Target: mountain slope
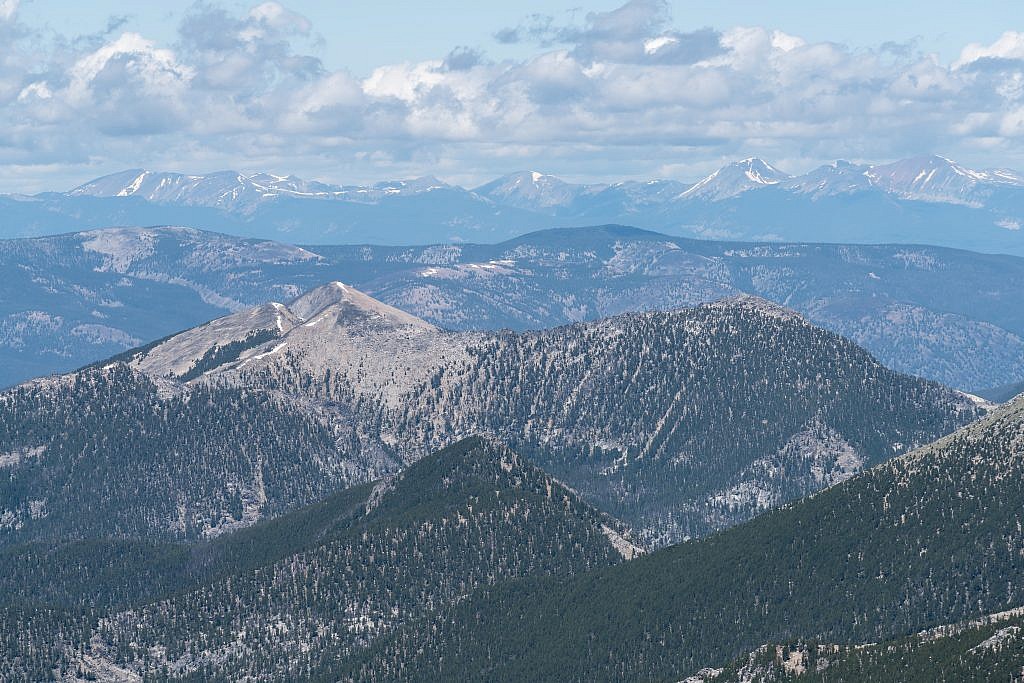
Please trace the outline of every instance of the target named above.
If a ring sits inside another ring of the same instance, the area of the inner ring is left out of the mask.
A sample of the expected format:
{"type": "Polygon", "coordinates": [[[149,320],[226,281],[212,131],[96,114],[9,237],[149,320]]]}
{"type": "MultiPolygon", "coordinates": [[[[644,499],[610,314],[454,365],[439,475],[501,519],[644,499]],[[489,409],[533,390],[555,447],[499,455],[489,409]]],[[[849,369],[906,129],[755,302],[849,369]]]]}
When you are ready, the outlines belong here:
{"type": "MultiPolygon", "coordinates": [[[[494,440],[476,436],[423,459],[397,477],[294,514],[186,551],[212,569],[197,586],[168,590],[166,600],[112,605],[113,610],[93,624],[81,643],[68,639],[60,666],[96,674],[105,670],[154,677],[214,680],[307,678],[311,671],[341,659],[401,625],[425,617],[480,586],[493,585],[523,576],[570,575],[620,562],[634,553],[621,525],[582,502],[578,496],[494,440]]],[[[23,663],[0,657],[13,670],[23,663]]]]}
{"type": "Polygon", "coordinates": [[[929,247],[802,244],[756,244],[691,241],[619,226],[543,231],[490,247],[470,245],[399,250],[372,248],[322,248],[317,252],[345,269],[359,274],[372,262],[385,272],[364,275],[361,286],[372,294],[446,328],[459,329],[543,327],[637,310],[691,305],[744,291],[795,309],[811,321],[853,339],[892,367],[969,390],[999,385],[1024,374],[1024,313],[1014,292],[1024,284],[1024,262],[1012,257],[973,254],[929,247]]]}
{"type": "Polygon", "coordinates": [[[553,176],[533,171],[525,171],[504,176],[474,189],[473,192],[498,203],[529,210],[550,211],[569,206],[583,194],[593,194],[602,190],[605,186],[595,185],[573,185],[553,176]]]}
{"type": "Polygon", "coordinates": [[[338,488],[379,478],[424,451],[382,436],[379,425],[409,388],[425,383],[444,359],[457,360],[461,346],[432,326],[336,282],[310,291],[287,305],[269,304],[194,328],[128,355],[66,376],[31,382],[0,395],[0,472],[4,503],[0,507],[0,544],[43,538],[80,538],[99,533],[122,538],[187,539],[217,535],[313,501],[338,488]],[[278,366],[301,387],[284,393],[266,385],[219,381],[227,371],[260,372],[280,358],[303,359],[306,367],[278,366]],[[308,385],[315,379],[323,382],[321,394],[308,385]],[[415,364],[401,364],[405,358],[423,359],[415,364]],[[323,402],[323,392],[336,399],[323,402]]]}
{"type": "Polygon", "coordinates": [[[542,332],[500,336],[471,345],[469,366],[442,369],[429,390],[422,391],[399,427],[414,430],[424,439],[483,428],[498,433],[614,514],[642,527],[662,541],[703,534],[838,481],[913,444],[921,444],[976,412],[934,387],[889,372],[850,342],[812,327],[792,313],[756,298],[742,297],[715,304],[665,313],[634,314],[542,332]],[[939,418],[950,409],[964,417],[939,418]]]}
{"type": "Polygon", "coordinates": [[[811,196],[813,198],[857,193],[867,191],[872,188],[872,181],[867,172],[869,167],[852,163],[842,160],[838,160],[830,164],[824,165],[803,175],[781,180],[781,186],[798,193],[811,196]]]}
{"type": "Polygon", "coordinates": [[[1024,177],[1015,172],[999,171],[977,171],[969,169],[941,156],[931,156],[904,160],[889,164],[873,167],[865,173],[873,183],[884,190],[905,198],[939,202],[959,203],[981,206],[992,194],[1001,190],[1024,190],[1024,177]]]}
{"type": "Polygon", "coordinates": [[[0,345],[3,349],[0,386],[55,372],[65,372],[229,312],[239,311],[270,299],[288,300],[322,280],[319,273],[329,267],[319,256],[307,250],[283,244],[240,239],[191,229],[170,227],[150,230],[114,229],[35,239],[0,242],[0,265],[7,275],[0,284],[0,345]]]}
{"type": "Polygon", "coordinates": [[[779,184],[791,177],[760,159],[749,158],[728,165],[713,173],[684,191],[679,197],[686,200],[698,199],[717,201],[731,197],[759,187],[779,184]]]}
{"type": "Polygon", "coordinates": [[[43,537],[80,537],[92,528],[130,537],[187,538],[221,533],[315,500],[336,487],[375,479],[463,436],[481,431],[494,432],[657,543],[706,533],[841,480],[862,468],[950,431],[980,412],[970,400],[943,387],[888,371],[856,346],[762,300],[744,298],[673,312],[634,314],[534,333],[450,333],[434,327],[338,283],[330,283],[292,301],[228,316],[75,374],[28,384],[0,395],[0,450],[6,495],[0,518],[4,542],[43,537]]]}
{"type": "Polygon", "coordinates": [[[321,406],[297,405],[281,396],[202,384],[183,392],[116,364],[19,388],[0,395],[0,500],[0,546],[33,539],[103,536],[167,540],[210,537],[315,500],[345,485],[364,482],[398,466],[392,450],[378,440],[364,446],[352,428],[321,406]]]}
{"type": "Polygon", "coordinates": [[[1022,605],[1024,535],[1022,531],[1024,402],[1019,401],[942,440],[869,471],[837,487],[701,541],[681,544],[625,565],[568,580],[531,581],[482,592],[433,621],[410,628],[374,646],[364,660],[332,673],[358,672],[361,680],[381,680],[370,672],[401,666],[404,680],[486,677],[490,680],[680,680],[704,667],[720,665],[767,642],[786,642],[799,638],[842,644],[874,642],[1022,605]],[[599,651],[600,657],[580,656],[599,651]]]}

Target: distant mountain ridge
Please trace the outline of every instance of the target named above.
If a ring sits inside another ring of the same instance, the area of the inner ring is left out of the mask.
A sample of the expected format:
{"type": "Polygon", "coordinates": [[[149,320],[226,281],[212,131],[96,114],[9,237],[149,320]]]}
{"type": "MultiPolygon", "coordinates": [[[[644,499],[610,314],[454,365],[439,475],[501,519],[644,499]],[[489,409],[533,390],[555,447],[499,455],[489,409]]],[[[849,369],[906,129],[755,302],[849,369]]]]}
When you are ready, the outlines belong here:
{"type": "Polygon", "coordinates": [[[534,329],[629,312],[692,305],[746,292],[795,309],[814,323],[849,337],[891,367],[973,392],[1024,380],[1024,259],[928,247],[714,242],[691,240],[623,226],[598,227],[539,231],[495,245],[297,247],[272,241],[245,239],[187,228],[113,229],[0,243],[0,362],[0,386],[81,366],[221,316],[273,301],[286,302],[324,282],[338,279],[436,326],[453,330],[534,329]]]}
{"type": "MultiPolygon", "coordinates": [[[[92,180],[67,192],[72,196],[113,197],[138,197],[158,203],[174,203],[245,208],[254,203],[283,196],[370,202],[390,196],[407,196],[442,189],[457,189],[517,208],[554,212],[571,207],[583,197],[596,197],[623,184],[576,184],[536,171],[515,172],[470,190],[450,185],[431,177],[358,186],[343,186],[266,173],[246,175],[231,170],[204,175],[190,175],[138,169],[131,169],[92,180]]],[[[665,203],[696,199],[718,201],[767,186],[779,185],[784,188],[804,188],[814,184],[820,196],[874,188],[903,199],[950,203],[979,203],[997,189],[1024,188],[1024,174],[1006,169],[973,170],[938,155],[911,158],[883,165],[856,165],[840,159],[800,175],[791,175],[756,157],[734,162],[689,185],[680,182],[681,191],[671,196],[650,193],[665,203]],[[837,177],[850,183],[836,182],[837,177]]],[[[637,187],[654,186],[671,181],[654,179],[648,183],[636,182],[637,187]]]]}
{"type": "Polygon", "coordinates": [[[67,192],[45,192],[32,196],[0,195],[0,234],[11,238],[122,225],[188,225],[237,235],[312,244],[348,243],[425,244],[440,242],[499,242],[536,229],[604,223],[624,223],[681,236],[750,240],[928,244],[1024,255],[1024,174],[1006,169],[973,170],[944,157],[928,156],[875,165],[837,161],[799,175],[789,174],[756,157],[730,163],[695,183],[661,180],[577,184],[537,171],[515,172],[469,190],[431,177],[360,185],[339,185],[268,173],[217,172],[203,175],[132,169],[97,178],[67,192]]]}
{"type": "Polygon", "coordinates": [[[451,187],[435,178],[428,177],[411,180],[378,183],[370,186],[338,186],[315,181],[308,181],[292,176],[277,176],[269,173],[243,174],[233,171],[225,171],[204,175],[189,175],[177,173],[157,172],[141,169],[131,169],[92,180],[70,191],[69,196],[116,197],[138,197],[156,203],[175,203],[247,211],[260,202],[279,197],[330,199],[357,202],[372,202],[388,196],[404,196],[451,187]]]}

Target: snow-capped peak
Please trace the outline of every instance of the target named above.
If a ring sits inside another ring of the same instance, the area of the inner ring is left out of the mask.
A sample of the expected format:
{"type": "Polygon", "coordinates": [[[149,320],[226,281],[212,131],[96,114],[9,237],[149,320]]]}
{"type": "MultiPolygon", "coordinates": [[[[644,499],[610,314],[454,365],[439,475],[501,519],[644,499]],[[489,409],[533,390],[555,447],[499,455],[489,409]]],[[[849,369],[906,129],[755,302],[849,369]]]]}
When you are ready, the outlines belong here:
{"type": "Polygon", "coordinates": [[[535,171],[522,171],[498,178],[475,189],[475,193],[500,203],[527,209],[548,209],[570,205],[578,196],[606,186],[581,185],[569,183],[555,176],[535,171]]]}
{"type": "Polygon", "coordinates": [[[874,185],[885,191],[907,199],[959,203],[978,206],[983,200],[1000,186],[1024,187],[1024,179],[1018,174],[1006,171],[979,171],[971,169],[943,156],[933,155],[901,160],[893,163],[871,167],[866,173],[874,185]]]}
{"type": "Polygon", "coordinates": [[[866,174],[868,167],[843,160],[836,160],[819,167],[803,175],[794,177],[782,182],[782,186],[797,193],[809,195],[815,198],[827,196],[845,195],[872,189],[872,183],[866,174]]]}
{"type": "Polygon", "coordinates": [[[683,199],[700,198],[713,201],[725,199],[759,187],[775,185],[791,177],[759,158],[751,157],[730,164],[721,168],[695,184],[682,193],[678,198],[683,199]]]}

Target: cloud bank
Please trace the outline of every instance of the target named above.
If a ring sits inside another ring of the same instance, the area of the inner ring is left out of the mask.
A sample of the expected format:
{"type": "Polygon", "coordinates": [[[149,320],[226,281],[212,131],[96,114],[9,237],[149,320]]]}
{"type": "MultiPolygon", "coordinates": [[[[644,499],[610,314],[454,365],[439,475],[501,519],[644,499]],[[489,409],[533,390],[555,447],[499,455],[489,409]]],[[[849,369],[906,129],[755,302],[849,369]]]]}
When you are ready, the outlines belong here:
{"type": "MultiPolygon", "coordinates": [[[[494,33],[495,41],[530,46],[530,59],[497,61],[476,47],[456,46],[433,61],[381,65],[364,77],[328,68],[306,48],[318,39],[311,21],[276,2],[264,2],[239,15],[205,2],[194,5],[181,22],[178,40],[165,46],[135,32],[122,32],[116,20],[104,34],[63,38],[42,35],[19,21],[17,0],[0,0],[0,182],[85,176],[97,171],[137,165],[182,170],[267,168],[347,181],[431,173],[461,181],[534,166],[583,179],[665,175],[689,180],[728,159],[759,154],[791,170],[836,157],[881,160],[939,151],[977,165],[1024,165],[1024,34],[1008,31],[994,43],[965,45],[959,58],[948,64],[907,44],[860,50],[829,42],[810,43],[769,27],[681,28],[663,0],[634,0],[611,12],[592,12],[572,26],[538,14],[494,33]]],[[[467,36],[468,45],[487,37],[467,36]]]]}

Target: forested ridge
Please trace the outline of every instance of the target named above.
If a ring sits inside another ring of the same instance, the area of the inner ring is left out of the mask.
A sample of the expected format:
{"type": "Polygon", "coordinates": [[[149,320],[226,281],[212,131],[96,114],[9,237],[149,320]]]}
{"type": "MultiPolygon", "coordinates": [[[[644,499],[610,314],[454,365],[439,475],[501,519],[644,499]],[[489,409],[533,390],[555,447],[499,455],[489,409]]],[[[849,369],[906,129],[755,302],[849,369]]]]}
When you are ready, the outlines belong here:
{"type": "Polygon", "coordinates": [[[572,578],[532,579],[485,589],[425,627],[410,627],[373,645],[353,665],[324,675],[388,681],[395,662],[401,662],[405,680],[469,679],[508,680],[679,680],[704,667],[723,663],[766,642],[784,642],[800,638],[843,644],[885,641],[935,626],[1024,605],[1024,535],[1022,531],[1024,403],[1019,403],[932,446],[881,466],[834,488],[700,541],[681,544],[626,564],[572,578]]]}
{"type": "Polygon", "coordinates": [[[0,664],[5,677],[45,678],[53,667],[74,674],[108,667],[158,680],[235,680],[244,675],[256,680],[302,679],[338,662],[397,625],[424,618],[481,587],[528,575],[569,575],[622,561],[634,551],[623,527],[496,441],[473,437],[420,461],[395,478],[340,493],[316,505],[200,545],[117,543],[72,544],[59,548],[10,547],[0,557],[9,598],[3,617],[9,649],[0,664]]]}
{"type": "Polygon", "coordinates": [[[765,645],[722,668],[703,670],[693,683],[771,683],[785,681],[797,683],[858,683],[862,681],[900,681],[906,683],[976,683],[1019,680],[1024,670],[1024,622],[1018,609],[963,622],[940,626],[908,637],[876,643],[845,645],[799,640],[777,645],[765,645]]]}

